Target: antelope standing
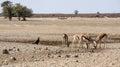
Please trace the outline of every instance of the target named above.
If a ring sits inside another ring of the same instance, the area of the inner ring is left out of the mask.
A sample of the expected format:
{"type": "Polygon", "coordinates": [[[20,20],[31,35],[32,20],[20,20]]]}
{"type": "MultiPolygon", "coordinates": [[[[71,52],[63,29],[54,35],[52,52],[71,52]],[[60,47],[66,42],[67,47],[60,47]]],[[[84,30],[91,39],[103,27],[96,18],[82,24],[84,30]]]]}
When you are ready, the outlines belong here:
{"type": "Polygon", "coordinates": [[[73,34],[73,39],[72,44],[79,44],[77,43],[82,44],[83,43],[81,37],[85,34],[75,34],[74,36],[73,34]]]}
{"type": "MultiPolygon", "coordinates": [[[[82,34],[78,35],[80,34],[75,34],[73,37],[73,43],[77,42],[78,43],[82,44],[85,43],[87,47],[87,50],[89,48],[90,44],[93,44],[94,48],[95,46],[94,42],[89,34],[82,34]]],[[[83,45],[82,46],[83,48],[83,45]]]]}
{"type": "Polygon", "coordinates": [[[97,49],[98,43],[100,48],[101,48],[101,43],[103,40],[104,44],[104,48],[105,46],[106,40],[108,35],[106,33],[102,33],[98,35],[95,40],[96,47],[97,49]]]}
{"type": "Polygon", "coordinates": [[[69,47],[68,39],[68,35],[64,33],[63,36],[63,43],[68,46],[66,47],[69,47]]]}
{"type": "Polygon", "coordinates": [[[84,34],[81,38],[84,43],[86,44],[88,50],[89,47],[90,49],[90,45],[91,43],[94,48],[95,48],[95,44],[93,40],[89,34],[85,35],[84,34]]]}

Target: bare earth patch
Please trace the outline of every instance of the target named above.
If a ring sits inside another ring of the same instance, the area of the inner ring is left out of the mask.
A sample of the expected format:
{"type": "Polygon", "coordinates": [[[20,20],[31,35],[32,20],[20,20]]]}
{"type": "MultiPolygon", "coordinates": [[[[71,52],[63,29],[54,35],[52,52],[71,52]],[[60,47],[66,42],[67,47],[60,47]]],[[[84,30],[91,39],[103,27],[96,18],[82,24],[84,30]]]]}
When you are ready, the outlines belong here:
{"type": "Polygon", "coordinates": [[[57,43],[55,42],[58,41],[62,41],[62,35],[63,33],[67,33],[70,37],[69,38],[70,42],[72,39],[72,35],[78,33],[88,33],[97,34],[102,32],[107,33],[110,35],[114,35],[118,37],[120,36],[118,36],[120,33],[120,18],[70,18],[66,19],[50,18],[29,18],[28,21],[24,22],[25,21],[16,21],[16,19],[13,19],[13,21],[4,20],[1,16],[0,21],[0,66],[3,67],[119,67],[120,65],[120,45],[119,41],[120,42],[119,38],[116,40],[118,40],[116,44],[114,40],[112,43],[108,43],[106,44],[106,48],[101,48],[94,50],[92,50],[84,48],[78,48],[80,47],[75,48],[74,45],[70,45],[70,48],[66,47],[66,45],[62,45],[61,42],[57,43]],[[47,45],[41,44],[37,45],[33,45],[32,42],[38,37],[40,37],[41,40],[50,40],[53,44],[53,42],[57,45],[51,45],[50,43],[47,45]],[[3,54],[3,50],[6,49],[7,49],[9,53],[10,54],[3,54]]]}

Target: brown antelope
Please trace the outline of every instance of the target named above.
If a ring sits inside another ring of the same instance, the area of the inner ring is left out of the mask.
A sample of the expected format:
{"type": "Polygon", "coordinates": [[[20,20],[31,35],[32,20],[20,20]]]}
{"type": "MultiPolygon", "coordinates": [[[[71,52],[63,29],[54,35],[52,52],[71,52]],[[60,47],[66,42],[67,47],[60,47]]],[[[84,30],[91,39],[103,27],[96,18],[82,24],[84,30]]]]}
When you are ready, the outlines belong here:
{"type": "Polygon", "coordinates": [[[86,44],[88,50],[89,47],[90,49],[90,44],[94,45],[92,46],[95,47],[95,44],[93,40],[89,34],[85,35],[84,34],[81,38],[84,43],[86,44]]]}
{"type": "Polygon", "coordinates": [[[72,44],[79,44],[77,43],[82,44],[83,43],[81,39],[81,37],[85,34],[75,34],[74,36],[73,34],[73,39],[72,44]]]}
{"type": "MultiPolygon", "coordinates": [[[[81,43],[85,43],[87,47],[87,50],[89,48],[90,44],[93,44],[94,46],[95,48],[95,46],[94,42],[89,34],[82,34],[78,35],[80,34],[75,34],[73,37],[73,43],[77,42],[78,43],[83,44],[81,43]]],[[[82,45],[82,47],[83,47],[83,46],[82,45]]]]}
{"type": "Polygon", "coordinates": [[[69,47],[68,39],[68,35],[64,33],[63,36],[63,43],[68,46],[66,47],[69,47]]]}
{"type": "Polygon", "coordinates": [[[102,40],[104,43],[104,47],[105,47],[105,43],[108,35],[106,33],[102,33],[100,34],[96,37],[95,41],[96,49],[99,43],[99,47],[101,48],[101,44],[102,40]]]}

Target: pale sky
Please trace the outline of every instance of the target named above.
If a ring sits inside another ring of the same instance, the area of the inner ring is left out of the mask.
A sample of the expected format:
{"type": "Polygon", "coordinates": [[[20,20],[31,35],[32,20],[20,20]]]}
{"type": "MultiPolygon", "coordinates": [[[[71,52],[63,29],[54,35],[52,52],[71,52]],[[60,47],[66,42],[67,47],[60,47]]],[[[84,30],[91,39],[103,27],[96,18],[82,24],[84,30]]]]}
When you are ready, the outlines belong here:
{"type": "MultiPolygon", "coordinates": [[[[99,11],[101,13],[120,13],[120,0],[8,0],[14,3],[12,4],[17,3],[19,3],[28,7],[32,9],[34,13],[74,13],[74,10],[78,10],[80,14],[81,13],[95,13],[99,11]]],[[[7,1],[5,0],[0,0],[0,5],[3,1],[7,1]]],[[[0,6],[0,11],[1,13],[2,9],[0,6]]]]}

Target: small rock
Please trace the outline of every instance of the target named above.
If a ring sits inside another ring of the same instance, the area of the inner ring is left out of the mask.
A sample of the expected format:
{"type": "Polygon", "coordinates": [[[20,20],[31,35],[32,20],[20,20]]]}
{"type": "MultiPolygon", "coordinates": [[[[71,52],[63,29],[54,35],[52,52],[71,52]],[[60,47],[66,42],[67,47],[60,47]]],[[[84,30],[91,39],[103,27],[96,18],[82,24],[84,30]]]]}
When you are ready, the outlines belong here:
{"type": "Polygon", "coordinates": [[[36,47],[33,48],[36,49],[36,47]]]}
{"type": "Polygon", "coordinates": [[[91,50],[92,54],[94,51],[95,50],[91,50]]]}
{"type": "Polygon", "coordinates": [[[25,58],[22,58],[22,61],[25,61],[25,58]]]}
{"type": "Polygon", "coordinates": [[[40,51],[42,48],[39,48],[40,51]]]}
{"type": "Polygon", "coordinates": [[[17,47],[12,47],[15,48],[17,47]]]}
{"type": "Polygon", "coordinates": [[[34,59],[35,61],[39,61],[39,59],[34,59]]]}
{"type": "Polygon", "coordinates": [[[77,59],[76,62],[79,62],[77,59]]]}
{"type": "Polygon", "coordinates": [[[58,57],[61,57],[61,55],[58,55],[58,57]]]}
{"type": "Polygon", "coordinates": [[[6,49],[4,49],[3,52],[3,54],[9,54],[8,50],[6,49]]]}
{"type": "Polygon", "coordinates": [[[50,57],[51,54],[49,52],[47,56],[50,57]]]}
{"type": "Polygon", "coordinates": [[[12,61],[15,61],[17,59],[14,57],[10,57],[11,62],[12,61]]]}
{"type": "Polygon", "coordinates": [[[44,59],[40,60],[43,61],[44,61],[44,59]]]}
{"type": "Polygon", "coordinates": [[[49,50],[47,46],[45,49],[45,50],[49,50]]]}
{"type": "Polygon", "coordinates": [[[58,54],[59,54],[63,52],[64,51],[60,50],[55,53],[58,54]]]}
{"type": "Polygon", "coordinates": [[[69,55],[64,56],[68,58],[71,56],[69,55]]]}
{"type": "Polygon", "coordinates": [[[79,49],[76,50],[79,51],[79,49]]]}
{"type": "Polygon", "coordinates": [[[8,61],[6,59],[3,63],[4,65],[8,65],[8,61]]]}
{"type": "Polygon", "coordinates": [[[80,56],[76,55],[73,57],[77,58],[80,56]]]}
{"type": "Polygon", "coordinates": [[[48,53],[48,55],[51,55],[51,53],[48,53]]]}
{"type": "Polygon", "coordinates": [[[94,53],[94,50],[91,50],[88,52],[93,53],[94,53]]]}
{"type": "Polygon", "coordinates": [[[17,50],[18,51],[20,51],[19,47],[17,50]]]}
{"type": "Polygon", "coordinates": [[[112,65],[115,65],[115,63],[112,63],[112,65]]]}
{"type": "Polygon", "coordinates": [[[34,58],[34,56],[30,57],[33,58],[34,58]]]}
{"type": "Polygon", "coordinates": [[[12,51],[14,49],[8,49],[8,51],[12,51]]]}
{"type": "Polygon", "coordinates": [[[35,53],[37,51],[32,51],[32,53],[35,53]]]}
{"type": "Polygon", "coordinates": [[[94,58],[93,62],[97,61],[95,60],[94,58]]]}
{"type": "Polygon", "coordinates": [[[54,58],[54,56],[51,56],[51,58],[54,58]]]}

